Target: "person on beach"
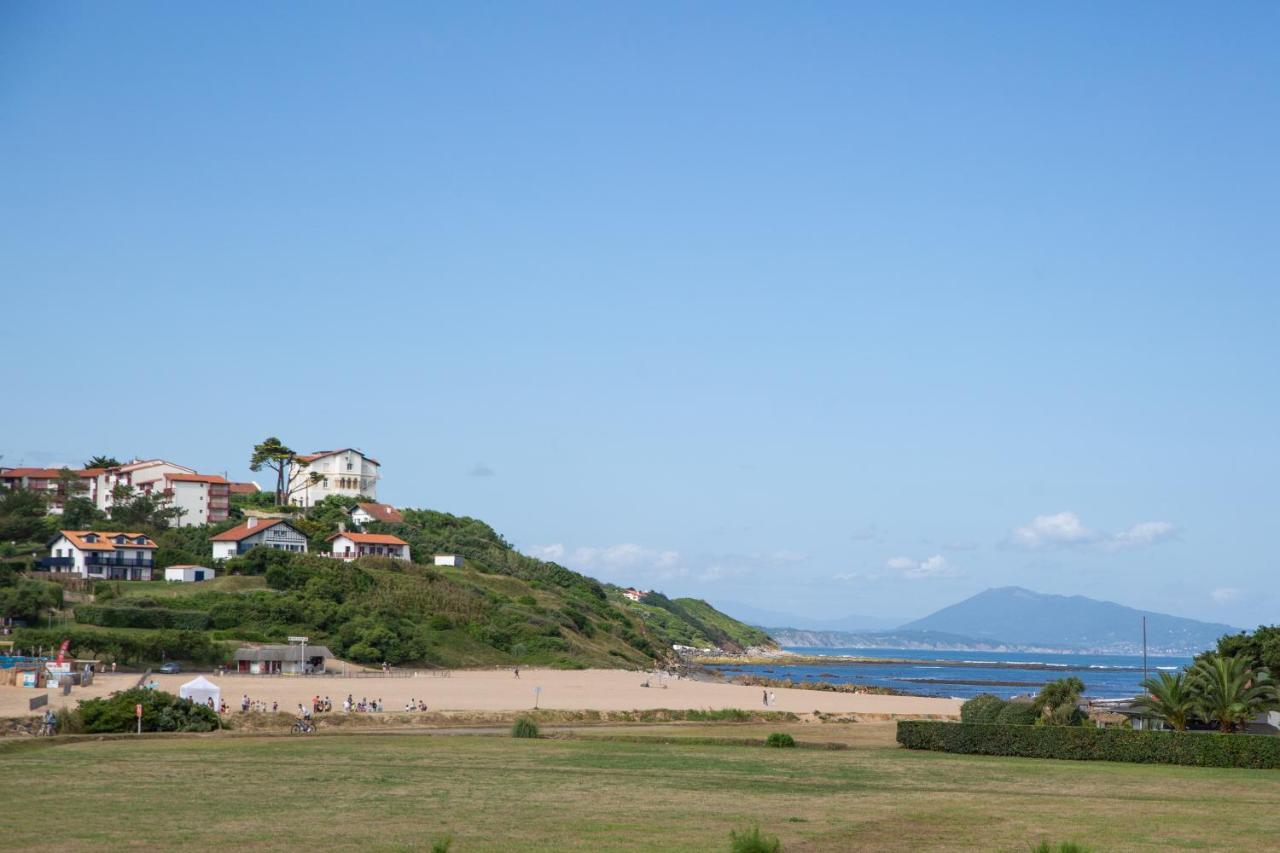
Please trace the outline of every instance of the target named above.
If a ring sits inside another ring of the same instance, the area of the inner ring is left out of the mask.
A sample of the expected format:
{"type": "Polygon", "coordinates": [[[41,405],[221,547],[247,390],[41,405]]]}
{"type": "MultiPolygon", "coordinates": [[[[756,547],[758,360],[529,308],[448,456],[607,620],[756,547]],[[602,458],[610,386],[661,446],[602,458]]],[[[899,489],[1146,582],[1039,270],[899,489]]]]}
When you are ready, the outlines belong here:
{"type": "Polygon", "coordinates": [[[515,679],[520,679],[520,672],[518,666],[513,669],[515,679]]]}
{"type": "Polygon", "coordinates": [[[776,693],[770,690],[769,694],[769,698],[768,705],[773,706],[776,702],[776,693]]]}
{"type": "Polygon", "coordinates": [[[763,703],[764,707],[768,707],[769,703],[769,695],[767,690],[762,690],[763,698],[763,703]]]}

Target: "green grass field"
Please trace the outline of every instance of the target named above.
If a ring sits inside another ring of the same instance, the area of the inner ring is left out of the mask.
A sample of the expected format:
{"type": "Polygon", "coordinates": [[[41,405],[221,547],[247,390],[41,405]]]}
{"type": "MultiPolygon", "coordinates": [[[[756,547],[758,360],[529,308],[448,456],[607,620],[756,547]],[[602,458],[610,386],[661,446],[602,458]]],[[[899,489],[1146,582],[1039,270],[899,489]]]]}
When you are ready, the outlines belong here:
{"type": "Polygon", "coordinates": [[[412,850],[451,834],[454,853],[481,850],[728,850],[729,831],[757,822],[789,851],[970,849],[1024,851],[1041,840],[1074,840],[1095,850],[1158,849],[1268,849],[1280,830],[1280,773],[1025,760],[910,752],[892,746],[892,726],[879,724],[706,725],[627,728],[628,736],[649,736],[653,742],[590,740],[618,730],[580,729],[573,739],[514,740],[506,737],[375,734],[296,737],[214,737],[92,742],[0,752],[5,784],[0,834],[6,848],[90,849],[98,847],[412,850]],[[760,737],[782,728],[802,741],[843,741],[850,749],[829,751],[668,742],[678,737],[760,737]]]}

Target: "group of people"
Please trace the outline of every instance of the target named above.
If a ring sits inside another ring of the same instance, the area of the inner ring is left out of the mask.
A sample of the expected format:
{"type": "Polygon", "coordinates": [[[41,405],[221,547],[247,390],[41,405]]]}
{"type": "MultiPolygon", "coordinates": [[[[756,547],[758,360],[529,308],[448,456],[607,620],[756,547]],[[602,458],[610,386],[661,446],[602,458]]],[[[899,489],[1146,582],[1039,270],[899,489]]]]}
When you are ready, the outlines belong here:
{"type": "Polygon", "coordinates": [[[428,706],[424,700],[417,700],[411,698],[406,702],[405,709],[406,712],[415,712],[413,711],[425,712],[428,710],[428,706]]]}
{"type": "Polygon", "coordinates": [[[369,700],[363,697],[357,702],[350,693],[343,703],[343,713],[350,713],[354,712],[363,713],[369,712],[376,713],[386,711],[381,699],[369,700]]]}
{"type": "MultiPolygon", "coordinates": [[[[251,711],[260,713],[264,713],[269,710],[273,713],[278,712],[278,702],[272,701],[269,708],[266,700],[252,700],[244,693],[241,702],[241,713],[247,713],[251,711]]],[[[222,711],[224,714],[227,710],[225,701],[224,700],[222,711]]]]}
{"type": "Polygon", "coordinates": [[[767,689],[763,691],[763,703],[765,707],[769,707],[776,702],[776,693],[772,692],[767,689]]]}

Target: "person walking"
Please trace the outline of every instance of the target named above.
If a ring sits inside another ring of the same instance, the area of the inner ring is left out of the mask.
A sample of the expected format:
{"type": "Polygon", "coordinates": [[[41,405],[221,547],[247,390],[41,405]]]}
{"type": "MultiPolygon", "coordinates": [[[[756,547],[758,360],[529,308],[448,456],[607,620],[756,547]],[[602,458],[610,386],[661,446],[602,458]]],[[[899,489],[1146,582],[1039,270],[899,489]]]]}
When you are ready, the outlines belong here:
{"type": "Polygon", "coordinates": [[[762,690],[762,699],[764,707],[768,707],[769,703],[769,695],[767,690],[762,690]]]}

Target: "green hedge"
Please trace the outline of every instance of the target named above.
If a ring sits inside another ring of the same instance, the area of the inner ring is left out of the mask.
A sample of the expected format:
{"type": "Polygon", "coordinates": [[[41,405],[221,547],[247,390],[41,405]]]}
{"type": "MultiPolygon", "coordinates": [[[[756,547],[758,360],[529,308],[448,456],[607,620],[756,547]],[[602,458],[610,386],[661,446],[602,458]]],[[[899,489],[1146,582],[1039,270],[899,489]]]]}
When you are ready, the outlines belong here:
{"type": "Polygon", "coordinates": [[[1109,728],[1007,725],[985,725],[931,721],[900,721],[897,726],[897,741],[906,748],[954,753],[1076,760],[1110,761],[1265,769],[1280,768],[1280,737],[1208,732],[1181,732],[1141,731],[1124,728],[1109,728]]]}
{"type": "Polygon", "coordinates": [[[116,628],[163,629],[207,630],[210,626],[211,620],[209,612],[193,610],[179,610],[161,607],[147,607],[80,605],[75,608],[75,618],[78,623],[116,628]]]}

